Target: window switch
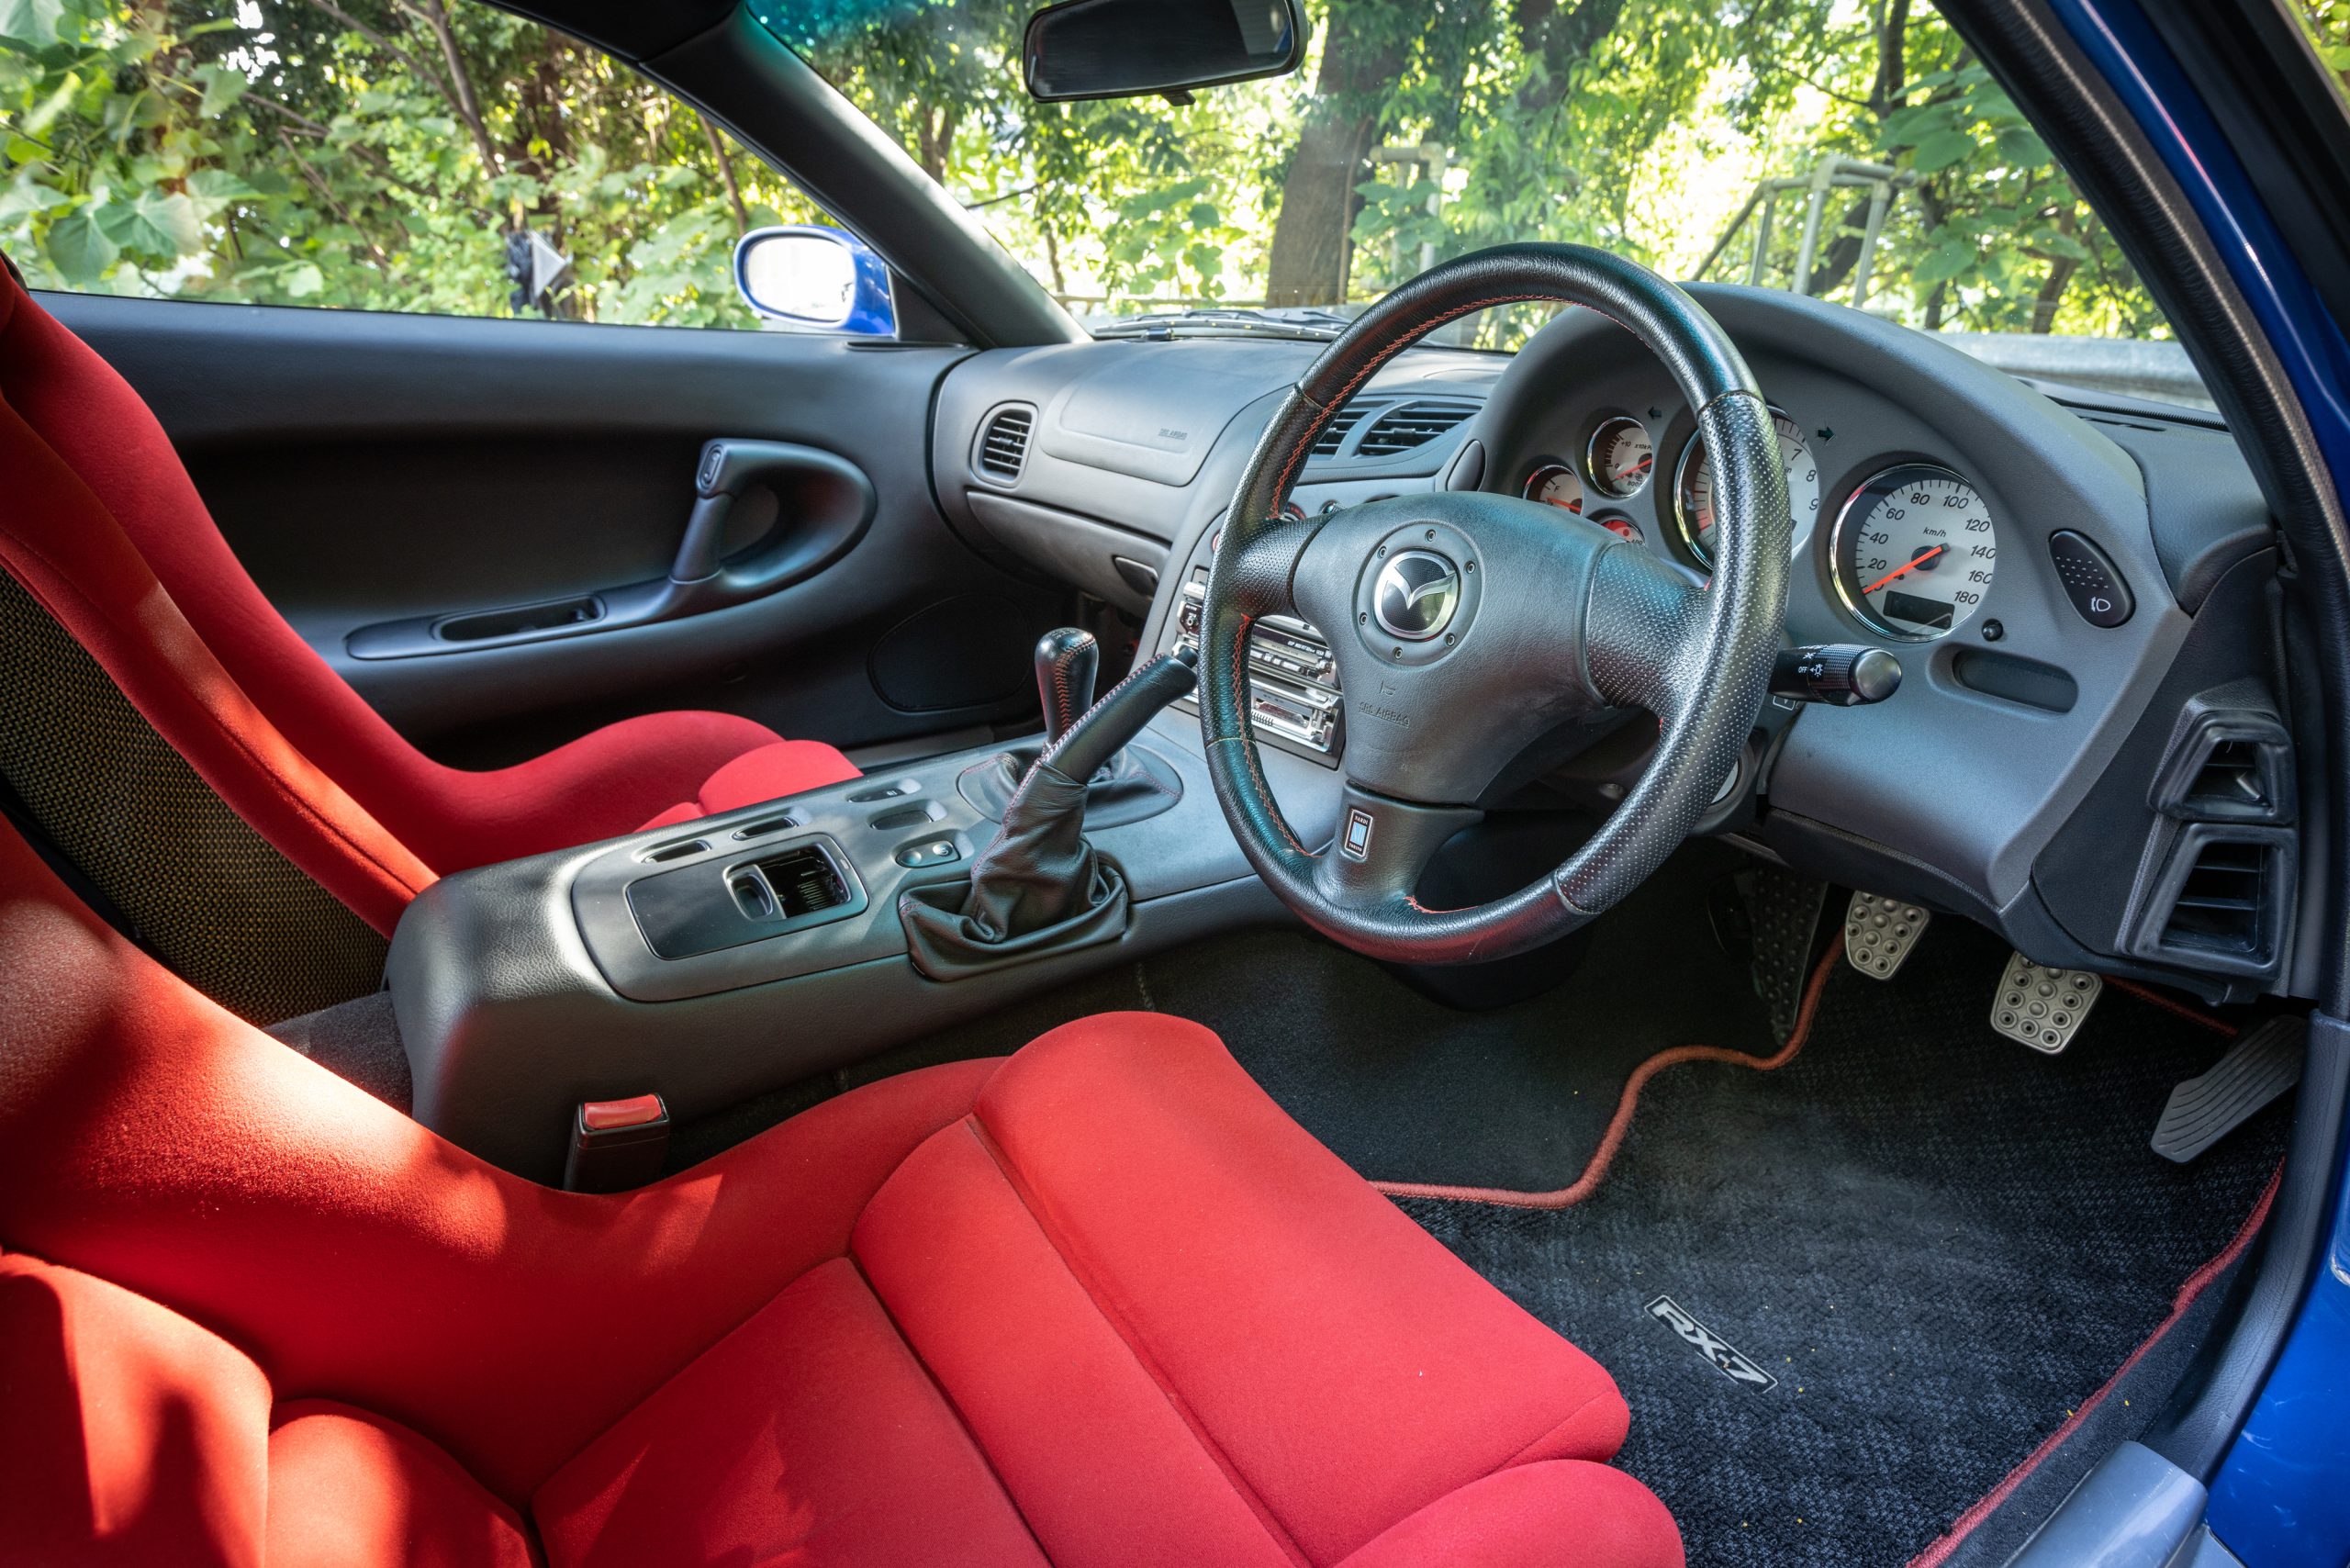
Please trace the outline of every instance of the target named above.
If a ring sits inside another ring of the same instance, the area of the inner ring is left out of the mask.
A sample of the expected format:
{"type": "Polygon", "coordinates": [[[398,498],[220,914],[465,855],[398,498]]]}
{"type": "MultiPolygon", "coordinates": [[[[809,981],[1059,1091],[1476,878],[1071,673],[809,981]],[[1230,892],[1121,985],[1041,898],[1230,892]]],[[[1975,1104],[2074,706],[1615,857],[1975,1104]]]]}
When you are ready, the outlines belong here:
{"type": "Polygon", "coordinates": [[[923,868],[952,863],[960,858],[959,850],[951,838],[936,838],[919,842],[901,848],[894,857],[898,864],[908,868],[923,868]]]}

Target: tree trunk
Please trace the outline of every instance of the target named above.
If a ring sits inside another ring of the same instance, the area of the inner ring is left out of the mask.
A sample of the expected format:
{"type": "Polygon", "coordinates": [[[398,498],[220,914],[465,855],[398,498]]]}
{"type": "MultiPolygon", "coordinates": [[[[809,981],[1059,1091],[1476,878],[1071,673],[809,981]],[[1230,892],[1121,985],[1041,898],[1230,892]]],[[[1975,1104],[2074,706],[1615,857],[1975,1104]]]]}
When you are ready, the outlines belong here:
{"type": "Polygon", "coordinates": [[[1522,49],[1528,57],[1539,59],[1544,68],[1539,76],[1530,73],[1515,95],[1520,113],[1532,114],[1554,107],[1565,98],[1572,85],[1573,69],[1586,59],[1617,26],[1626,0],[1577,0],[1572,6],[1561,6],[1554,0],[1516,0],[1515,19],[1522,49]]]}
{"type": "Polygon", "coordinates": [[[961,110],[955,105],[942,105],[934,109],[925,106],[919,108],[916,117],[916,162],[934,180],[943,185],[961,110]]]}
{"type": "Polygon", "coordinates": [[[747,210],[741,194],[736,175],[725,140],[717,128],[697,115],[715,161],[727,200],[735,220],[739,235],[747,232],[750,227],[747,210]]]}
{"type": "Polygon", "coordinates": [[[481,161],[485,178],[496,178],[504,172],[504,165],[489,136],[475,87],[442,0],[422,0],[419,5],[403,6],[424,24],[439,45],[449,76],[447,90],[452,105],[465,126],[481,161]]]}
{"type": "Polygon", "coordinates": [[[1350,231],[1359,199],[1354,187],[1361,179],[1377,122],[1372,116],[1317,106],[1307,120],[1284,183],[1269,264],[1267,299],[1271,306],[1336,305],[1343,302],[1350,272],[1352,246],[1350,231]]]}
{"type": "Polygon", "coordinates": [[[2053,332],[2055,317],[2063,297],[2080,264],[2076,259],[2058,256],[2051,262],[2049,273],[2037,295],[2030,330],[2035,334],[2047,334],[2053,332]]]}
{"type": "Polygon", "coordinates": [[[1315,92],[1283,183],[1268,268],[1267,300],[1272,306],[1333,305],[1344,302],[1350,269],[1352,224],[1360,201],[1355,188],[1365,177],[1365,162],[1380,129],[1384,89],[1392,85],[1403,67],[1407,43],[1400,28],[1377,28],[1374,0],[1331,0],[1315,92]]]}

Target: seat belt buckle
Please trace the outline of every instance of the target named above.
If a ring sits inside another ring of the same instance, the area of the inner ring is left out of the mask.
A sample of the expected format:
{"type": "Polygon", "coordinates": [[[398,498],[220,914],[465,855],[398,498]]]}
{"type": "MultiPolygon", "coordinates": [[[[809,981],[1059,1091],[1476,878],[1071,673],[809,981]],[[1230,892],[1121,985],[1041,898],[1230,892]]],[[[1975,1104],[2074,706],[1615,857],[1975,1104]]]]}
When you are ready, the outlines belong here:
{"type": "Polygon", "coordinates": [[[576,1107],[563,1184],[565,1191],[599,1193],[620,1193],[649,1184],[661,1175],[671,1123],[666,1105],[659,1094],[649,1093],[630,1098],[583,1103],[576,1107]]]}

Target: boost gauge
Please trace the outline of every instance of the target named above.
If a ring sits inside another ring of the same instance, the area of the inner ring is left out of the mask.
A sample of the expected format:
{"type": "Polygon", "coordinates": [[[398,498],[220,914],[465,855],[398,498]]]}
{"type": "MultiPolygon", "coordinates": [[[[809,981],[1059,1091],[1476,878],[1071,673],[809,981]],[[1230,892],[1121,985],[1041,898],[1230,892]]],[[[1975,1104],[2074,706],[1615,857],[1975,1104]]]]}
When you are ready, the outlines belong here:
{"type": "Polygon", "coordinates": [[[1550,505],[1579,514],[1583,511],[1584,494],[1583,484],[1572,468],[1558,464],[1549,464],[1536,469],[1527,481],[1523,493],[1528,499],[1550,505]]]}
{"type": "MultiPolygon", "coordinates": [[[[1715,561],[1716,509],[1713,480],[1702,436],[1692,436],[1676,465],[1675,518],[1684,543],[1701,565],[1710,568],[1715,561]]],[[[1781,449],[1791,517],[1798,540],[1819,510],[1820,498],[1818,466],[1802,429],[1785,413],[1773,407],[1770,411],[1781,449]]]]}
{"type": "Polygon", "coordinates": [[[1637,494],[1647,483],[1653,463],[1652,442],[1648,431],[1638,420],[1618,415],[1603,421],[1591,435],[1586,454],[1587,468],[1593,486],[1608,498],[1624,498],[1637,494]]]}
{"type": "Polygon", "coordinates": [[[1935,465],[1908,463],[1886,470],[1866,480],[1845,504],[1838,518],[1833,548],[1836,586],[1846,605],[1860,620],[1886,635],[1905,641],[1924,642],[1945,636],[1973,616],[1994,578],[1997,551],[1996,527],[1980,493],[1955,473],[1935,465]]]}

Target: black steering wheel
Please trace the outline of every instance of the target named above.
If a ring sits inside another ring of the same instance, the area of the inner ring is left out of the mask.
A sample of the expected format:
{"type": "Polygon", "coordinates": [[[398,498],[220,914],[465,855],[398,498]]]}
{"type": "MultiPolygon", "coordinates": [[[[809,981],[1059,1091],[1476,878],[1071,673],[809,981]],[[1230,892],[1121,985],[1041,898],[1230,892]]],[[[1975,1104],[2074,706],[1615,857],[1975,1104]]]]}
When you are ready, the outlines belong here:
{"type": "Polygon", "coordinates": [[[1404,962],[1454,963],[1508,956],[1563,935],[1615,903],[1658,868],[1703,814],[1735,764],[1763,699],[1785,612],[1792,530],[1775,430],[1751,374],[1728,336],[1688,295],[1644,267],[1600,251],[1562,244],[1517,244],[1488,250],[1432,269],[1384,297],[1329,346],[1285,400],[1257,445],[1228,511],[1203,605],[1199,692],[1207,757],[1220,803],[1249,860],[1274,891],[1313,927],[1359,952],[1404,962]],[[1711,464],[1720,542],[1709,586],[1593,522],[1517,497],[1457,491],[1400,497],[1301,520],[1281,510],[1306,452],[1335,412],[1388,360],[1434,328],[1490,306],[1551,300],[1594,308],[1618,323],[1666,365],[1693,410],[1711,464]],[[1662,727],[1652,764],[1595,834],[1550,874],[1511,896],[1465,909],[1429,910],[1413,893],[1435,850],[1479,815],[1472,804],[1511,760],[1561,723],[1610,708],[1651,712],[1662,727]],[[1248,723],[1247,637],[1256,617],[1295,614],[1323,630],[1331,645],[1346,704],[1345,790],[1336,838],[1317,850],[1298,839],[1271,798],[1248,723]]]}

